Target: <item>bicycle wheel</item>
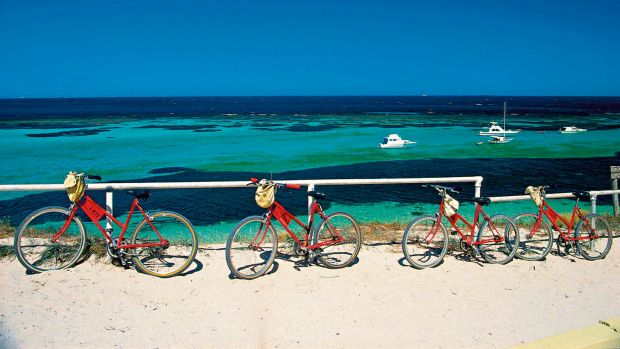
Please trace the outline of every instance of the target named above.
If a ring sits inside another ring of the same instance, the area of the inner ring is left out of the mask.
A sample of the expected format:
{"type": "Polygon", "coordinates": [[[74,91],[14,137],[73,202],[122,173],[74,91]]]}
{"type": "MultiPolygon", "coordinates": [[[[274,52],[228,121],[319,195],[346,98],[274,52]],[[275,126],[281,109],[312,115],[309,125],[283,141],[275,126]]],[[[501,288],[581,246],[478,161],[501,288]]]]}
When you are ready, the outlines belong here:
{"type": "Polygon", "coordinates": [[[552,248],[553,242],[553,234],[547,222],[541,218],[538,222],[537,221],[537,215],[530,213],[522,213],[513,218],[519,232],[519,240],[518,249],[515,256],[517,258],[532,261],[544,260],[552,248]],[[534,230],[536,225],[538,223],[538,228],[534,230]]]}
{"type": "Polygon", "coordinates": [[[75,264],[82,255],[86,245],[86,235],[84,226],[80,219],[76,216],[70,221],[64,234],[59,237],[57,241],[52,242],[52,238],[68,221],[71,211],[61,207],[46,207],[31,213],[21,224],[15,233],[14,246],[17,258],[24,267],[31,272],[41,272],[66,268],[75,264]]]}
{"type": "Polygon", "coordinates": [[[519,236],[517,228],[512,219],[504,215],[495,215],[484,221],[479,230],[477,238],[477,242],[481,242],[481,244],[476,245],[483,258],[489,263],[498,264],[505,264],[512,260],[516,253],[519,240],[519,236]]]}
{"type": "Polygon", "coordinates": [[[169,246],[140,247],[132,249],[133,262],[138,270],[147,274],[159,277],[171,277],[179,274],[186,270],[193,261],[196,255],[198,246],[195,232],[193,227],[187,219],[178,213],[164,211],[153,214],[149,219],[145,219],[140,222],[134,231],[131,238],[131,244],[159,243],[160,239],[153,228],[154,226],[161,237],[169,241],[169,246]]]}
{"type": "Polygon", "coordinates": [[[237,224],[231,233],[227,241],[226,248],[226,260],[229,270],[237,277],[243,279],[253,279],[266,273],[273,263],[277,253],[277,245],[278,243],[276,231],[271,224],[267,225],[265,219],[260,216],[251,216],[244,219],[237,224]]]}
{"type": "Polygon", "coordinates": [[[361,231],[357,223],[351,215],[341,212],[337,212],[330,215],[322,222],[317,231],[317,244],[328,243],[319,249],[319,254],[318,258],[320,263],[327,268],[343,268],[350,265],[356,258],[361,247],[362,240],[361,231]],[[328,244],[337,240],[339,236],[345,240],[336,244],[328,244]]]}
{"type": "Polygon", "coordinates": [[[424,216],[416,219],[409,224],[404,232],[402,240],[402,250],[406,259],[414,268],[421,269],[434,267],[440,264],[447,253],[449,240],[448,232],[444,225],[435,217],[429,216],[424,216]]]}
{"type": "Polygon", "coordinates": [[[579,238],[588,237],[588,239],[580,240],[575,241],[577,249],[582,256],[588,260],[592,260],[601,259],[605,257],[611,248],[613,235],[609,224],[607,220],[601,216],[593,214],[586,216],[586,220],[579,221],[575,229],[575,238],[579,238]],[[593,236],[597,236],[594,238],[589,238],[593,236]]]}

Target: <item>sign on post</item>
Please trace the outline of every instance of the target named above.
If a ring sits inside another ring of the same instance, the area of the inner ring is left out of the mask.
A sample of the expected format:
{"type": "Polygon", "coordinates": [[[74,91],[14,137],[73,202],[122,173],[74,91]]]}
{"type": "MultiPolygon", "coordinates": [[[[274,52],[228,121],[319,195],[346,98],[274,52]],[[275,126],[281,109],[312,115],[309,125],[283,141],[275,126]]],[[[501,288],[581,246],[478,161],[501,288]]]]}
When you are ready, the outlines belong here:
{"type": "Polygon", "coordinates": [[[620,179],[620,166],[611,166],[611,179],[620,179]]]}

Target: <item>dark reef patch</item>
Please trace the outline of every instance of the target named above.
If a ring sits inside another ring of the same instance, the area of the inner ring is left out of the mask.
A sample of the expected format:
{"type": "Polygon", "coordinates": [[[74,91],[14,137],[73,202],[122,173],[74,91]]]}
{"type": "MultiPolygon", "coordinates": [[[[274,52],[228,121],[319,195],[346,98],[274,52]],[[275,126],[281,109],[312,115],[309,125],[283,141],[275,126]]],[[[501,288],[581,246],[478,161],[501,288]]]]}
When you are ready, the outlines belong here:
{"type": "Polygon", "coordinates": [[[99,128],[97,129],[84,129],[72,130],[56,132],[48,133],[26,134],[27,137],[41,138],[62,137],[64,136],[71,137],[87,136],[94,135],[110,131],[110,128],[99,128]]]}
{"type": "Polygon", "coordinates": [[[216,132],[217,125],[146,125],[142,126],[138,126],[134,128],[143,129],[155,129],[176,130],[185,130],[197,132],[216,132]]]}
{"type": "Polygon", "coordinates": [[[184,167],[166,167],[162,168],[159,168],[151,170],[147,173],[154,174],[164,174],[168,173],[189,172],[195,172],[196,170],[190,168],[184,167]]]}

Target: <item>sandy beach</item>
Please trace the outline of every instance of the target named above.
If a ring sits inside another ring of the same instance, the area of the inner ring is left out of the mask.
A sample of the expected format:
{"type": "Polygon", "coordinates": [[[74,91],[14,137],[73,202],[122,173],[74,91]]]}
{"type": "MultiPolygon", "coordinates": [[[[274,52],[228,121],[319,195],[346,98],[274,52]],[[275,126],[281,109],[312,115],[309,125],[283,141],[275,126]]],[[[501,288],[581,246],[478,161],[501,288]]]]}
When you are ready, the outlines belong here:
{"type": "Polygon", "coordinates": [[[91,259],[71,269],[28,276],[16,260],[0,262],[0,348],[85,347],[219,348],[228,347],[251,348],[330,348],[379,347],[502,348],[530,341],[620,315],[620,248],[616,242],[606,260],[590,262],[574,257],[549,256],[546,262],[527,262],[516,260],[506,266],[477,263],[448,256],[444,264],[434,269],[420,271],[404,266],[398,245],[363,246],[357,265],[341,270],[331,270],[317,266],[298,266],[292,261],[277,259],[277,270],[254,281],[230,280],[223,253],[220,249],[203,249],[187,275],[168,279],[160,279],[91,259]]]}

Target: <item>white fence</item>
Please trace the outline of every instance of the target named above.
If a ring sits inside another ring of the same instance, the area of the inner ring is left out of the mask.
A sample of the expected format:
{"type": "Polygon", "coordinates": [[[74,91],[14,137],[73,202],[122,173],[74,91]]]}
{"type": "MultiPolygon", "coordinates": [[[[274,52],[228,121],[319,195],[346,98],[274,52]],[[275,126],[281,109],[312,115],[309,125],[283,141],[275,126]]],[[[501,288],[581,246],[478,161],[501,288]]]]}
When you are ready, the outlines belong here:
{"type": "MultiPolygon", "coordinates": [[[[424,184],[459,183],[473,183],[476,198],[480,196],[483,178],[482,176],[472,176],[468,177],[442,177],[420,178],[389,178],[367,179],[322,179],[300,180],[282,180],[281,183],[298,184],[307,187],[308,192],[314,190],[316,186],[367,185],[424,184]]],[[[113,214],[113,191],[118,190],[141,189],[202,189],[225,188],[239,188],[246,187],[249,181],[216,181],[212,182],[169,182],[135,183],[88,183],[88,190],[106,190],[106,208],[113,214]]],[[[66,190],[62,184],[12,184],[10,185],[0,185],[0,192],[5,191],[59,191],[66,190]]],[[[591,212],[596,213],[596,202],[598,196],[620,194],[620,190],[598,190],[589,192],[591,196],[591,212]]],[[[494,202],[504,202],[531,199],[527,194],[517,196],[509,196],[489,197],[494,202]]],[[[546,199],[565,198],[573,198],[572,193],[554,193],[546,195],[546,199]]],[[[314,199],[308,196],[308,208],[314,199]]]]}
{"type": "MultiPolygon", "coordinates": [[[[443,183],[474,183],[475,196],[480,196],[483,177],[479,176],[473,176],[471,177],[451,177],[429,178],[391,178],[369,179],[323,179],[301,180],[283,180],[278,182],[306,186],[308,191],[314,190],[316,185],[378,185],[401,184],[420,184],[443,183]]],[[[113,191],[118,190],[141,189],[202,189],[225,188],[239,188],[246,187],[249,181],[221,181],[217,182],[165,182],[143,183],[89,183],[87,189],[90,190],[106,190],[106,208],[113,214],[113,191]]],[[[62,184],[18,184],[14,185],[0,185],[0,191],[60,191],[65,189],[62,184]]],[[[308,208],[312,203],[313,198],[308,197],[308,208]]]]}
{"type": "MultiPolygon", "coordinates": [[[[591,213],[596,213],[597,199],[598,196],[609,195],[616,195],[620,194],[620,190],[599,190],[597,191],[589,191],[591,198],[590,197],[591,205],[591,213]]],[[[506,202],[511,201],[528,200],[532,198],[528,195],[519,195],[517,196],[507,196],[489,197],[492,202],[506,202]]],[[[573,193],[553,193],[551,194],[546,194],[546,199],[574,198],[573,193]]]]}

